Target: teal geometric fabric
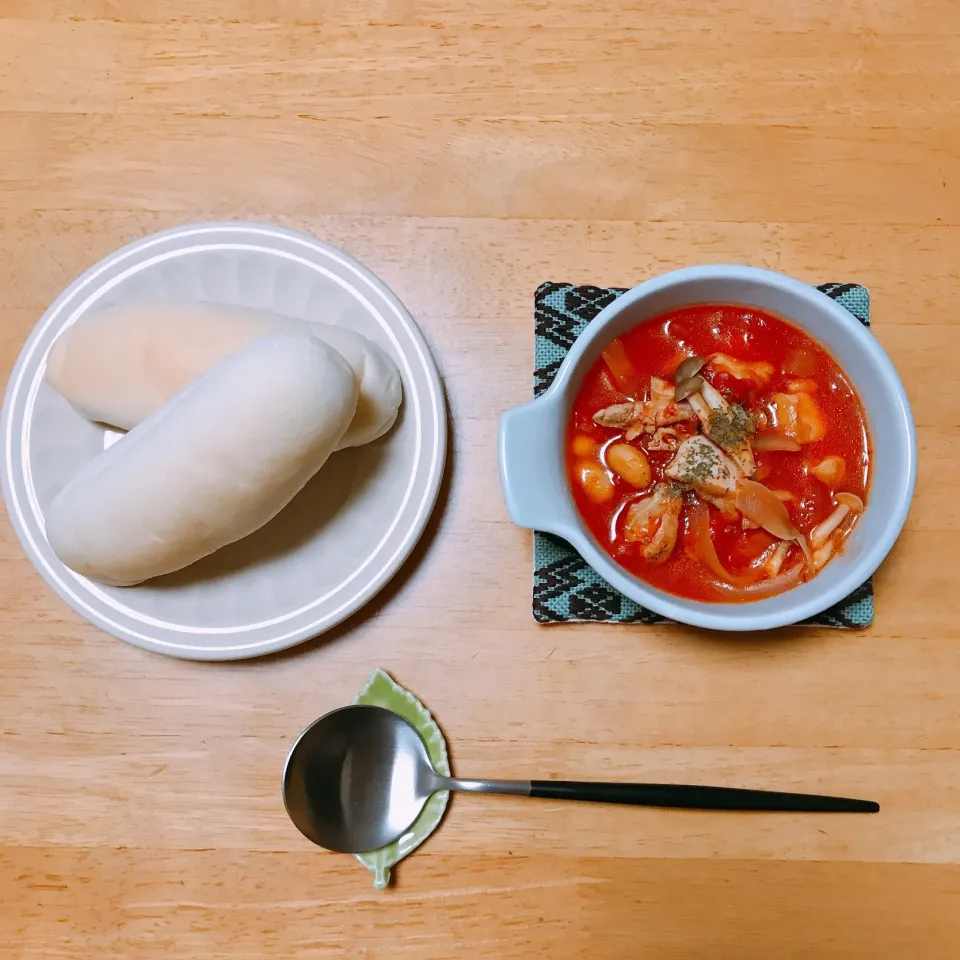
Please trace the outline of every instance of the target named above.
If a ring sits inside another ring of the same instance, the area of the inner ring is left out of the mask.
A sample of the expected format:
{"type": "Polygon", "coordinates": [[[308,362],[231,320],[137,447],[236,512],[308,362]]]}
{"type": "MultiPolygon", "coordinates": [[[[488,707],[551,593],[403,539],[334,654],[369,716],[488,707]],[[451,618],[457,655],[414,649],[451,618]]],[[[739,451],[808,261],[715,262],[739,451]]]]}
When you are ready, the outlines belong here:
{"type": "MultiPolygon", "coordinates": [[[[663,617],[640,606],[611,587],[563,540],[552,535],[534,532],[534,553],[533,615],[541,623],[589,621],[650,624],[667,622],[663,617]]],[[[543,283],[535,294],[535,352],[534,395],[539,396],[550,385],[572,344],[599,312],[625,292],[626,288],[605,288],[557,283],[543,283]]],[[[868,580],[844,601],[805,622],[812,625],[852,629],[862,628],[872,623],[874,614],[873,580],[868,580]]],[[[829,283],[817,288],[837,301],[866,326],[870,324],[869,293],[865,287],[855,284],[829,283]]]]}

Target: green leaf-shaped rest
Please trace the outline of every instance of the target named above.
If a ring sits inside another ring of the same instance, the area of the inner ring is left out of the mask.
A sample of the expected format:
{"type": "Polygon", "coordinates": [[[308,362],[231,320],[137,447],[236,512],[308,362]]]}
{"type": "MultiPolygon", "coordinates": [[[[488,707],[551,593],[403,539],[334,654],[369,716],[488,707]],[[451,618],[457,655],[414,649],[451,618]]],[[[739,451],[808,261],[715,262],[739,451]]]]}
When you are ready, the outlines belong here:
{"type": "MultiPolygon", "coordinates": [[[[451,775],[445,741],[439,728],[429,712],[415,696],[399,685],[383,669],[377,668],[353,702],[357,704],[377,705],[390,710],[403,717],[415,727],[426,745],[429,756],[437,772],[445,776],[451,775]]],[[[361,863],[374,873],[374,886],[381,891],[389,884],[391,868],[425,841],[440,823],[447,806],[449,795],[448,791],[439,791],[431,797],[410,829],[398,840],[380,849],[357,855],[361,863]]]]}

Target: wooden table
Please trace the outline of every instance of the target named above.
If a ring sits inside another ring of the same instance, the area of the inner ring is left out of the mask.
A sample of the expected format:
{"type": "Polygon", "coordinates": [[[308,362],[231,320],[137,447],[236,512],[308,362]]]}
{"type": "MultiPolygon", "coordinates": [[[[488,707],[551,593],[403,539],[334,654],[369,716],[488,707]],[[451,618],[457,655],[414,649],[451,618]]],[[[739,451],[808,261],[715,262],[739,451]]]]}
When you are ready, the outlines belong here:
{"type": "Polygon", "coordinates": [[[2,0],[0,19],[0,348],[7,373],[32,325],[65,284],[114,247],[157,229],[203,218],[258,218],[305,230],[345,248],[384,278],[418,318],[447,380],[453,449],[435,525],[413,561],[370,611],[317,643],[259,662],[207,665],[156,657],[113,640],[82,622],[40,582],[4,520],[0,551],[0,954],[5,958],[532,958],[937,958],[955,955],[960,938],[960,618],[956,603],[960,540],[956,274],[960,248],[960,10],[954,0],[673,0],[2,0]],[[532,291],[544,279],[626,285],[680,264],[744,260],[813,281],[863,281],[873,292],[875,332],[898,365],[914,404],[921,454],[918,494],[905,533],[877,579],[877,623],[863,634],[809,630],[729,639],[677,628],[535,627],[530,614],[530,536],[509,523],[497,484],[495,441],[499,413],[531,395],[532,291]],[[685,779],[835,791],[880,799],[880,817],[751,816],[583,807],[478,797],[455,801],[441,830],[400,869],[395,889],[379,894],[353,859],[319,852],[298,835],[284,814],[277,782],[289,741],[312,718],[350,699],[378,663],[421,696],[445,726],[457,768],[472,775],[685,779]]]}

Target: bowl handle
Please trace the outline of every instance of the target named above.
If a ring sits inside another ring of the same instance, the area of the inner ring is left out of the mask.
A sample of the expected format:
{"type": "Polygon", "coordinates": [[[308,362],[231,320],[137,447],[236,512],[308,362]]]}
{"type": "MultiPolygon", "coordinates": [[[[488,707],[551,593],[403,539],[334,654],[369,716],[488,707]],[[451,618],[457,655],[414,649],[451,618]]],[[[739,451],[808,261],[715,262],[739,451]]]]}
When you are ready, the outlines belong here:
{"type": "Polygon", "coordinates": [[[499,432],[499,464],[501,484],[509,513],[514,522],[522,527],[566,536],[570,535],[571,502],[564,463],[562,431],[562,410],[553,398],[545,397],[506,412],[501,418],[499,432]]]}

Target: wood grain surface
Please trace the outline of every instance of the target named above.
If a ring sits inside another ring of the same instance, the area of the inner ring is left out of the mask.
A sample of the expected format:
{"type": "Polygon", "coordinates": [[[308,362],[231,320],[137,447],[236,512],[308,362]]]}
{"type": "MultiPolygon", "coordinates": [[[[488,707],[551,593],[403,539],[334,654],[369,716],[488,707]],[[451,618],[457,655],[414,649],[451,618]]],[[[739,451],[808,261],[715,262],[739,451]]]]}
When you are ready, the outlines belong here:
{"type": "Polygon", "coordinates": [[[22,960],[81,958],[483,958],[771,960],[775,958],[949,958],[960,945],[960,526],[957,268],[960,245],[960,11],[955,0],[527,0],[4,0],[0,5],[0,365],[7,376],[30,329],[61,288],[98,258],[145,233],[200,218],[257,218],[308,231],[351,252],[384,278],[416,315],[446,377],[453,446],[436,522],[412,562],[368,611],[321,640],[265,661],[220,665],[179,662],[132,649],[83,623],[40,582],[4,519],[0,543],[0,957],[22,960]],[[814,281],[859,281],[872,289],[876,333],[897,364],[914,405],[921,455],[918,494],[903,537],[877,578],[877,623],[864,633],[788,629],[769,636],[718,637],[679,628],[533,625],[530,613],[530,537],[509,523],[499,491],[494,447],[499,413],[531,395],[532,291],[544,279],[627,286],[673,266],[743,260],[814,281]],[[356,861],[312,848],[285,818],[278,787],[290,738],[316,716],[350,699],[378,663],[415,691],[445,726],[457,770],[468,775],[677,779],[865,795],[882,801],[880,817],[749,816],[577,806],[475,796],[455,800],[440,831],[398,870],[395,888],[379,894],[356,861]]]}

